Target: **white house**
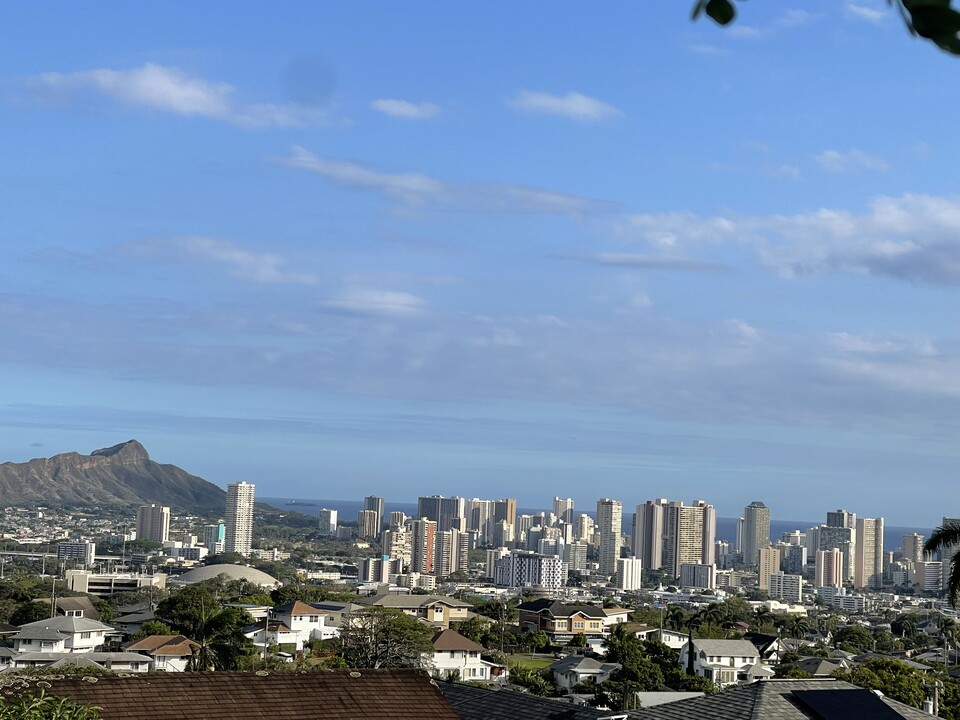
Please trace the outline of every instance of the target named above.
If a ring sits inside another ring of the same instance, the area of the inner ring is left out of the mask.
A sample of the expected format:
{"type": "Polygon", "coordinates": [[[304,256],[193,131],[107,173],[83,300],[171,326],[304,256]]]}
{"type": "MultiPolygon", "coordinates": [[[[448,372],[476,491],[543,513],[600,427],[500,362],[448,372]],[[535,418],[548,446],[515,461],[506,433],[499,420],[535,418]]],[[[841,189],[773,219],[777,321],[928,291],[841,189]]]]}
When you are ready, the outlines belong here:
{"type": "Polygon", "coordinates": [[[101,622],[80,616],[59,616],[46,619],[22,625],[19,632],[13,636],[14,650],[19,653],[31,652],[87,653],[95,651],[103,645],[107,633],[115,633],[114,628],[101,622]]]}
{"type": "Polygon", "coordinates": [[[434,649],[432,655],[424,656],[424,664],[435,677],[447,678],[456,675],[463,681],[489,682],[504,674],[505,670],[502,666],[481,659],[482,646],[452,630],[448,629],[439,632],[434,636],[432,642],[434,649]]]}
{"type": "Polygon", "coordinates": [[[692,652],[694,674],[711,680],[720,687],[736,684],[740,679],[746,679],[747,669],[760,663],[760,656],[758,650],[751,642],[744,640],[710,639],[693,639],[685,644],[680,652],[680,666],[686,669],[692,652]]]}
{"type": "Polygon", "coordinates": [[[128,652],[142,653],[151,659],[150,671],[181,672],[186,671],[193,653],[194,648],[199,646],[195,642],[181,635],[153,635],[126,646],[128,652]]]}
{"type": "Polygon", "coordinates": [[[605,682],[613,672],[621,668],[619,663],[603,663],[590,657],[571,655],[552,664],[549,668],[553,675],[555,683],[558,687],[569,691],[591,678],[596,685],[605,682]]]}

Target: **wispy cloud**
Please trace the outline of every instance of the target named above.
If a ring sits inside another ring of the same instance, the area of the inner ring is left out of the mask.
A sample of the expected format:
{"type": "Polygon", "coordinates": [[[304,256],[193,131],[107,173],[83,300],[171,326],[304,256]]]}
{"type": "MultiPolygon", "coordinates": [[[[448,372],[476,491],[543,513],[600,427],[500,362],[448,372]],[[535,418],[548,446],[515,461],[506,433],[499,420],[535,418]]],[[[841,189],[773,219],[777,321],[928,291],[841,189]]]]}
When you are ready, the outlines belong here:
{"type": "Polygon", "coordinates": [[[697,54],[709,56],[720,56],[727,55],[729,51],[722,47],[706,43],[697,43],[690,46],[691,51],[697,54]]]}
{"type": "Polygon", "coordinates": [[[268,284],[315,284],[319,279],[312,273],[287,270],[285,259],[277,254],[252,252],[225,240],[200,236],[185,236],[173,238],[126,243],[120,246],[121,251],[129,256],[167,263],[183,263],[194,264],[204,262],[217,264],[227,268],[233,277],[250,282],[268,284]]]}
{"type": "Polygon", "coordinates": [[[709,272],[725,270],[725,266],[720,264],[675,257],[660,257],[647,255],[627,253],[601,253],[590,258],[589,261],[602,265],[626,268],[691,272],[709,272]]]}
{"type": "Polygon", "coordinates": [[[808,24],[815,19],[816,16],[806,10],[797,8],[787,10],[776,20],[776,24],[783,27],[796,27],[808,24]]]}
{"type": "Polygon", "coordinates": [[[845,10],[850,16],[876,24],[880,23],[887,17],[888,13],[881,8],[873,6],[860,4],[852,2],[848,2],[845,6],[845,10]]]}
{"type": "Polygon", "coordinates": [[[611,119],[622,115],[621,111],[612,105],[577,92],[571,92],[565,95],[558,95],[537,91],[522,90],[506,101],[509,106],[520,111],[530,113],[555,115],[582,122],[597,122],[611,119]]]}
{"type": "Polygon", "coordinates": [[[416,103],[400,99],[378,99],[370,103],[371,108],[392,117],[420,120],[435,118],[440,112],[440,108],[436,104],[428,102],[416,103]]]}
{"type": "Polygon", "coordinates": [[[317,173],[343,186],[385,193],[407,204],[414,206],[430,204],[450,209],[483,213],[569,215],[577,216],[611,209],[611,204],[578,196],[537,188],[505,183],[495,183],[471,185],[447,183],[427,175],[418,173],[389,173],[376,170],[355,162],[321,158],[299,146],[292,149],[290,156],[276,159],[281,164],[317,173]]]}
{"type": "Polygon", "coordinates": [[[37,100],[52,106],[66,106],[85,103],[98,98],[105,98],[124,106],[190,117],[202,117],[251,128],[271,126],[290,127],[328,124],[331,120],[330,112],[324,109],[293,104],[243,103],[235,99],[236,89],[230,84],[205,80],[188,74],[179,69],[153,64],[148,64],[129,70],[99,69],[70,73],[49,72],[29,79],[28,84],[37,100]]]}
{"type": "Polygon", "coordinates": [[[826,150],[812,158],[825,171],[836,174],[844,174],[865,171],[877,172],[888,170],[888,165],[885,160],[879,157],[865,152],[859,149],[854,148],[844,152],[833,150],[826,150]]]}
{"type": "Polygon", "coordinates": [[[338,296],[321,303],[322,307],[353,314],[392,317],[408,317],[418,314],[422,309],[424,302],[421,298],[410,293],[386,290],[363,288],[349,288],[338,296]]]}
{"type": "Polygon", "coordinates": [[[800,276],[844,271],[891,277],[907,281],[960,286],[960,199],[911,194],[898,197],[879,196],[873,200],[866,211],[861,213],[827,208],[792,215],[703,217],[690,214],[641,214],[628,217],[617,226],[618,233],[625,239],[643,243],[658,252],[690,256],[707,246],[726,246],[751,250],[762,264],[784,276],[800,276]]]}

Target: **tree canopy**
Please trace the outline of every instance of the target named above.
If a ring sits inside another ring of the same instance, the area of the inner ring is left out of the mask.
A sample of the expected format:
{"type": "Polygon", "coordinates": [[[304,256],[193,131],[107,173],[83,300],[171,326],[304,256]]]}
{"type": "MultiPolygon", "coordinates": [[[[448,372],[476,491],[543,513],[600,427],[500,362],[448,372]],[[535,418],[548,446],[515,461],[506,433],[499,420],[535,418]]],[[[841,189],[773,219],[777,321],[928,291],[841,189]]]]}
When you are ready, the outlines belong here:
{"type": "Polygon", "coordinates": [[[386,668],[415,667],[420,663],[422,654],[432,651],[431,639],[434,631],[417,620],[397,610],[379,607],[370,607],[348,615],[341,626],[338,653],[350,668],[386,668]]]}
{"type": "MultiPolygon", "coordinates": [[[[910,33],[928,40],[944,51],[953,55],[960,55],[960,12],[953,8],[950,0],[888,0],[888,4],[896,8],[910,33]]],[[[737,14],[734,0],[696,0],[691,14],[694,20],[704,13],[719,25],[727,25],[733,22],[737,14]]]]}

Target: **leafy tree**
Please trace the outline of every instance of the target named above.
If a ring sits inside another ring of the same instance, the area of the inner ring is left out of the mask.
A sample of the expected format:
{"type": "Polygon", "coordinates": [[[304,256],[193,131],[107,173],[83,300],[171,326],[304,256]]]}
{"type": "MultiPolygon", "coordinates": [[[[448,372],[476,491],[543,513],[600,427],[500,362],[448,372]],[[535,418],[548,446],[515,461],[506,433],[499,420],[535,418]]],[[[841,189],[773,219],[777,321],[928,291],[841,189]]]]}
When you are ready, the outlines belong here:
{"type": "Polygon", "coordinates": [[[50,618],[51,614],[51,608],[49,604],[37,601],[21,604],[12,614],[10,618],[10,624],[18,626],[50,618]]]}
{"type": "Polygon", "coordinates": [[[788,678],[803,679],[813,677],[811,673],[805,671],[792,664],[786,664],[782,662],[774,669],[774,677],[779,678],[788,678]]]}
{"type": "Polygon", "coordinates": [[[484,644],[489,634],[490,623],[477,617],[472,617],[467,620],[452,624],[453,629],[462,635],[479,644],[484,644]]]}
{"type": "Polygon", "coordinates": [[[577,649],[582,649],[588,647],[588,641],[586,635],[583,633],[576,633],[573,637],[568,644],[569,647],[577,649]]]}
{"type": "Polygon", "coordinates": [[[188,668],[195,671],[236,670],[240,668],[242,657],[253,653],[253,644],[244,634],[244,629],[250,620],[249,615],[240,608],[232,607],[218,608],[208,615],[203,616],[200,623],[189,636],[197,643],[188,668]]]}
{"type": "Polygon", "coordinates": [[[205,565],[234,564],[244,564],[245,560],[242,554],[235,552],[225,552],[207,556],[205,560],[205,565]]]}
{"type": "Polygon", "coordinates": [[[131,635],[131,641],[137,641],[156,635],[173,635],[175,631],[166,624],[157,620],[143,622],[139,631],[131,635]]]}
{"type": "MultiPolygon", "coordinates": [[[[924,549],[927,553],[942,552],[960,546],[960,522],[953,520],[948,520],[942,525],[935,529],[925,544],[924,549]]],[[[956,608],[960,597],[960,550],[955,550],[950,560],[950,572],[948,582],[948,599],[952,606],[956,608]]]]}
{"type": "Polygon", "coordinates": [[[528,667],[519,664],[515,664],[510,667],[510,676],[511,682],[525,688],[532,694],[540,696],[549,696],[554,694],[555,687],[549,674],[550,670],[538,671],[533,670],[528,667]]]}
{"type": "Polygon", "coordinates": [[[603,645],[605,652],[604,660],[608,663],[617,663],[625,667],[637,663],[643,659],[643,646],[640,640],[621,623],[613,626],[607,636],[603,641],[603,645]]]}
{"type": "Polygon", "coordinates": [[[369,607],[346,616],[341,627],[338,653],[351,668],[384,668],[415,667],[420,664],[422,654],[432,651],[432,629],[397,610],[379,607],[369,607]]]}
{"type": "Polygon", "coordinates": [[[155,614],[156,618],[189,637],[201,626],[219,604],[215,595],[203,584],[187,585],[158,604],[155,614]]]}
{"type": "Polygon", "coordinates": [[[874,658],[848,671],[837,671],[833,676],[864,688],[881,691],[886,696],[917,708],[921,707],[925,696],[923,675],[898,660],[883,658],[874,658]]]}
{"type": "Polygon", "coordinates": [[[872,634],[862,626],[856,625],[849,625],[835,632],[834,641],[837,647],[850,652],[863,653],[872,650],[874,646],[874,639],[872,634]]]}
{"type": "MultiPolygon", "coordinates": [[[[960,55],[960,39],[957,34],[960,30],[960,12],[951,7],[950,0],[888,0],[889,5],[896,7],[909,32],[913,35],[923,37],[950,54],[960,55]]],[[[695,20],[703,12],[720,25],[729,25],[736,18],[736,10],[733,0],[696,0],[692,15],[695,20]]]]}
{"type": "Polygon", "coordinates": [[[93,706],[73,702],[67,699],[45,694],[42,690],[39,695],[27,694],[14,699],[8,698],[0,700],[0,720],[96,720],[100,719],[99,708],[93,706]]]}

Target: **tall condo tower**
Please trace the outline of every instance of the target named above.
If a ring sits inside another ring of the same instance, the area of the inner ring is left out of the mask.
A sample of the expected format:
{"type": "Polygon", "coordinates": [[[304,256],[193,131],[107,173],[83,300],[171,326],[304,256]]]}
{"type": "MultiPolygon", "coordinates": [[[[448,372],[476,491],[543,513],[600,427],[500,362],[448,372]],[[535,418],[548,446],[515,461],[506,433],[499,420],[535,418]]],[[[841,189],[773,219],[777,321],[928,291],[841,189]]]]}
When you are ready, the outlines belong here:
{"type": "Polygon", "coordinates": [[[763,503],[759,501],[754,501],[744,509],[743,517],[742,548],[742,560],[745,566],[754,566],[758,564],[759,551],[770,546],[770,509],[763,503]]]}
{"type": "Polygon", "coordinates": [[[242,481],[228,485],[225,512],[225,530],[224,551],[238,553],[247,557],[251,551],[255,485],[242,481]]]}
{"type": "Polygon", "coordinates": [[[858,589],[864,588],[878,590],[882,589],[883,581],[883,534],[884,522],[883,518],[859,518],[857,522],[857,543],[855,551],[856,562],[854,587],[858,589]]]}
{"type": "Polygon", "coordinates": [[[597,501],[597,527],[600,535],[599,550],[599,570],[602,575],[613,575],[617,570],[617,561],[619,557],[622,523],[622,504],[618,501],[605,498],[597,501]]]}
{"type": "Polygon", "coordinates": [[[169,540],[170,507],[153,504],[148,505],[141,505],[138,510],[137,521],[137,539],[162,543],[169,540]]]}

